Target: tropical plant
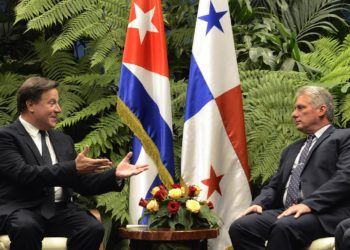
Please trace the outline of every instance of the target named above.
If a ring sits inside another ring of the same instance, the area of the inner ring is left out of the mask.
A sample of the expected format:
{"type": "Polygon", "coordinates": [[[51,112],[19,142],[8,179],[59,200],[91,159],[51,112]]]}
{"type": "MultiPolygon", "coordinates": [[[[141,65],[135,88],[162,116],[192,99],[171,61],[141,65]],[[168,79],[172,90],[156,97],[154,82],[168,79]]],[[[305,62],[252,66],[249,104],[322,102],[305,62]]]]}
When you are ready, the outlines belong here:
{"type": "Polygon", "coordinates": [[[341,11],[349,11],[350,5],[340,0],[317,0],[313,1],[301,0],[296,1],[288,0],[276,1],[266,0],[254,6],[253,11],[256,15],[255,19],[251,20],[247,23],[239,23],[233,27],[236,35],[237,46],[239,59],[245,61],[245,69],[251,69],[258,68],[262,69],[283,70],[292,70],[312,72],[312,68],[310,68],[300,62],[300,50],[307,52],[313,48],[312,41],[317,40],[321,35],[330,34],[334,34],[338,31],[335,24],[347,25],[341,11]]]}
{"type": "Polygon", "coordinates": [[[350,96],[349,92],[350,82],[350,35],[347,35],[342,43],[336,39],[324,37],[316,41],[313,45],[315,49],[310,53],[304,53],[300,56],[303,63],[308,65],[313,68],[315,73],[311,78],[318,84],[331,90],[335,98],[338,108],[340,125],[346,128],[350,119],[350,96]]]}
{"type": "Polygon", "coordinates": [[[65,49],[72,49],[75,44],[78,40],[87,41],[88,45],[87,50],[92,67],[101,63],[108,68],[112,60],[116,60],[115,55],[124,44],[125,33],[129,5],[127,1],[103,0],[62,1],[58,2],[53,0],[46,1],[28,0],[22,0],[16,7],[16,22],[23,20],[28,21],[27,26],[29,30],[45,31],[49,28],[60,28],[62,30],[52,43],[53,52],[65,49]]]}

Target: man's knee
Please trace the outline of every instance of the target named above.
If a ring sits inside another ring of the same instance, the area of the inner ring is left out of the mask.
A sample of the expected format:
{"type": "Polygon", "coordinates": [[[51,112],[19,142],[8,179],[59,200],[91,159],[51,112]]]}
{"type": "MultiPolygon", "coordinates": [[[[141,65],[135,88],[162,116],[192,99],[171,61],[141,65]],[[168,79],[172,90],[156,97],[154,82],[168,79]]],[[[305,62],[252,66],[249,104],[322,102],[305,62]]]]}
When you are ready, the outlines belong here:
{"type": "Polygon", "coordinates": [[[246,216],[239,218],[232,223],[229,229],[229,233],[231,240],[233,244],[239,240],[242,236],[242,235],[248,226],[247,223],[246,216]]]}
{"type": "Polygon", "coordinates": [[[26,237],[41,238],[43,238],[43,230],[42,225],[30,217],[24,217],[17,221],[11,224],[11,225],[9,229],[9,234],[10,238],[11,238],[22,235],[26,237]]]}
{"type": "Polygon", "coordinates": [[[294,228],[293,221],[286,218],[283,218],[278,220],[273,224],[272,229],[272,234],[278,232],[286,232],[291,231],[292,228],[294,228]]]}
{"type": "Polygon", "coordinates": [[[84,231],[90,233],[88,234],[94,235],[94,236],[103,238],[104,232],[104,228],[102,224],[97,220],[96,219],[92,219],[86,223],[84,227],[84,231]]]}

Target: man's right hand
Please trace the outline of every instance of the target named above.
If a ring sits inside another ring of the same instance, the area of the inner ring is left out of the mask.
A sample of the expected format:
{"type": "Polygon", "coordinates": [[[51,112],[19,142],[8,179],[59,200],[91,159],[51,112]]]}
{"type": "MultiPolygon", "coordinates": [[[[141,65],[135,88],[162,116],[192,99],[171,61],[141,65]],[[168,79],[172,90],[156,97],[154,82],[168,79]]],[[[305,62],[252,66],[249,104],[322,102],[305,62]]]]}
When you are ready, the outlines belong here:
{"type": "Polygon", "coordinates": [[[253,205],[249,207],[244,211],[240,214],[238,218],[242,217],[251,213],[256,213],[261,214],[263,209],[260,205],[253,205]]]}
{"type": "Polygon", "coordinates": [[[76,168],[77,172],[80,173],[90,173],[94,172],[108,168],[112,166],[112,162],[110,160],[106,159],[93,159],[86,156],[87,152],[88,154],[89,149],[87,146],[82,152],[78,154],[75,160],[76,168]]]}

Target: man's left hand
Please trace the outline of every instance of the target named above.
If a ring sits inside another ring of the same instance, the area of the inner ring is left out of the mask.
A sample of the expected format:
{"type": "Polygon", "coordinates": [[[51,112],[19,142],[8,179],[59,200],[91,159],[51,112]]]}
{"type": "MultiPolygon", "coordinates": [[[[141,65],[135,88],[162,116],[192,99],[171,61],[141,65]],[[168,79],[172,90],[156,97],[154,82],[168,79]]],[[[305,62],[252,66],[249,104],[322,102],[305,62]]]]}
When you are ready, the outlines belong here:
{"type": "Polygon", "coordinates": [[[285,217],[294,214],[294,218],[299,218],[301,215],[306,214],[311,212],[311,210],[307,205],[303,204],[295,204],[297,205],[293,205],[286,210],[277,217],[279,219],[283,217],[285,217]]]}
{"type": "Polygon", "coordinates": [[[129,152],[125,157],[118,165],[115,172],[117,178],[120,179],[121,179],[135,175],[136,175],[148,169],[149,166],[146,164],[140,164],[134,165],[129,163],[130,159],[132,156],[132,152],[129,152]]]}

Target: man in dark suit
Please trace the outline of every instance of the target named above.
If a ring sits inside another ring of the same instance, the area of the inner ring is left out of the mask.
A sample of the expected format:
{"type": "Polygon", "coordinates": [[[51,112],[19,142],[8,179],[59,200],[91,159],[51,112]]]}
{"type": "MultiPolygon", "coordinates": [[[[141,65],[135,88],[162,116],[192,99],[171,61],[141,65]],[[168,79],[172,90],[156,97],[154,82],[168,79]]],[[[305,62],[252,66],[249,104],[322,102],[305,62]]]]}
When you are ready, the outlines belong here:
{"type": "Polygon", "coordinates": [[[81,250],[98,249],[103,237],[103,226],[88,212],[77,207],[71,200],[72,191],[85,195],[93,195],[113,191],[120,191],[123,187],[123,178],[138,174],[147,169],[148,165],[129,165],[130,153],[119,163],[116,169],[109,169],[113,164],[107,159],[93,159],[86,156],[87,149],[76,155],[72,139],[63,133],[53,130],[57,122],[57,116],[61,111],[56,82],[40,77],[32,77],[25,81],[17,93],[17,105],[21,116],[14,123],[0,129],[0,233],[6,233],[10,236],[12,250],[30,250],[41,249],[41,242],[44,236],[64,236],[68,238],[67,249],[81,250]]]}
{"type": "Polygon", "coordinates": [[[296,250],[306,248],[311,242],[317,238],[333,235],[336,226],[341,220],[350,216],[350,203],[348,196],[350,189],[350,130],[335,129],[330,123],[333,117],[333,104],[332,97],[328,91],[320,87],[307,86],[298,90],[296,103],[292,116],[298,130],[308,135],[307,139],[300,140],[288,146],[282,154],[278,171],[261,191],[260,195],[256,197],[252,203],[232,225],[229,230],[230,237],[235,250],[248,249],[246,250],[264,249],[267,240],[267,249],[278,250],[296,250]]]}

